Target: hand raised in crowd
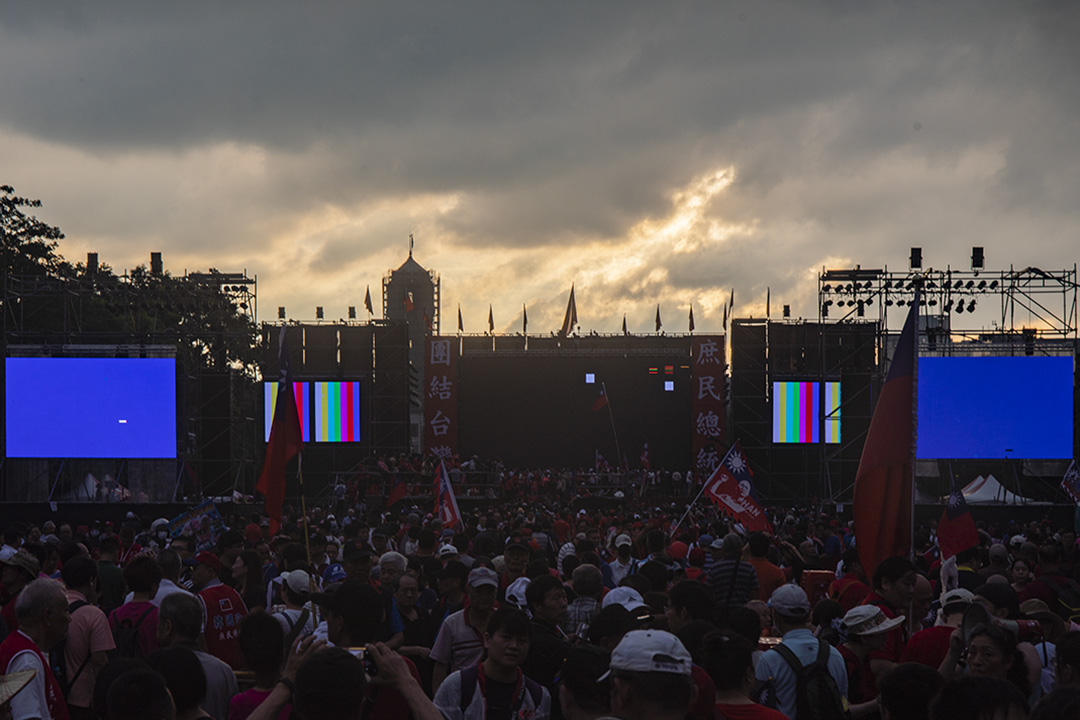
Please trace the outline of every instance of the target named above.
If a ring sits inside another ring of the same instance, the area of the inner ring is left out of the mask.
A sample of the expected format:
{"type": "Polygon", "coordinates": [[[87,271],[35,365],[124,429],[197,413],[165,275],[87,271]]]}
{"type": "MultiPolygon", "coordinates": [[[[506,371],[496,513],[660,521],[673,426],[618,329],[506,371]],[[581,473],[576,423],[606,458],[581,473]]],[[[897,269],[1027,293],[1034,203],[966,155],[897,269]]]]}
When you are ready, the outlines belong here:
{"type": "Polygon", "coordinates": [[[284,677],[291,681],[295,681],[297,672],[310,657],[327,645],[327,641],[323,639],[318,639],[312,634],[295,641],[290,650],[283,673],[284,677]]]}

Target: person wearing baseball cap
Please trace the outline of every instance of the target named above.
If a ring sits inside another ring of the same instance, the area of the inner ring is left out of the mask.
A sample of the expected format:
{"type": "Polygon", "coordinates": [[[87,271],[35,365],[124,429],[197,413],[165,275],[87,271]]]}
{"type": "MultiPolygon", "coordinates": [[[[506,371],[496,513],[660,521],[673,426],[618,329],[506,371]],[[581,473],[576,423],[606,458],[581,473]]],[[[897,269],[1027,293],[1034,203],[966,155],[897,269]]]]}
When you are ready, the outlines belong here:
{"type": "Polygon", "coordinates": [[[633,543],[631,537],[627,534],[623,533],[616,537],[614,543],[616,558],[609,563],[611,569],[613,585],[617,586],[625,576],[633,572],[639,562],[632,557],[632,551],[633,543]]]}
{"type": "Polygon", "coordinates": [[[464,608],[447,616],[439,629],[430,657],[434,664],[432,679],[432,687],[435,691],[450,673],[479,663],[484,653],[484,632],[492,615],[499,586],[499,578],[495,571],[486,567],[476,567],[468,574],[466,594],[467,602],[464,608]]]}
{"type": "Polygon", "coordinates": [[[505,563],[505,572],[502,576],[500,583],[500,596],[504,593],[509,584],[520,577],[524,577],[532,552],[532,548],[521,534],[515,533],[508,538],[503,551],[503,559],[505,563]]]}
{"type": "Polygon", "coordinates": [[[240,594],[234,589],[222,583],[218,577],[223,565],[216,555],[208,551],[202,551],[183,563],[193,567],[191,578],[193,590],[204,608],[205,620],[205,637],[207,652],[229,664],[234,670],[243,668],[244,664],[236,633],[240,620],[249,613],[240,594]]]}
{"type": "Polygon", "coordinates": [[[905,647],[900,662],[917,662],[936,669],[940,666],[949,650],[949,637],[954,629],[960,626],[964,612],[974,601],[974,594],[965,589],[959,588],[946,592],[942,598],[941,616],[942,624],[920,630],[911,637],[905,647]]]}
{"type": "Polygon", "coordinates": [[[777,709],[793,720],[797,720],[797,668],[804,667],[816,661],[824,661],[842,697],[846,698],[848,694],[848,677],[844,660],[839,651],[814,636],[808,626],[811,607],[806,593],[799,585],[787,584],[775,590],[768,603],[773,615],[773,624],[782,637],[781,643],[763,654],[756,668],[756,677],[760,682],[773,684],[777,701],[777,709]]]}
{"type": "Polygon", "coordinates": [[[601,676],[598,681],[611,680],[611,706],[612,714],[625,720],[682,720],[696,697],[696,690],[692,677],[692,660],[690,654],[674,634],[660,630],[634,630],[627,633],[612,652],[608,672],[601,676]]]}

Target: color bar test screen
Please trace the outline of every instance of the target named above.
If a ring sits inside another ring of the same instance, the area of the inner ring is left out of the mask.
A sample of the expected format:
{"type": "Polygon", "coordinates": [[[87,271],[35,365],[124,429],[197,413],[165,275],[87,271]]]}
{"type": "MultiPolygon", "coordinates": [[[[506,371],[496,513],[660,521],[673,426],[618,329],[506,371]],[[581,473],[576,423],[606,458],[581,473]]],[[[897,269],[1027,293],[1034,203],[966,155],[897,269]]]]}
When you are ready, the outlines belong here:
{"type": "Polygon", "coordinates": [[[824,442],[834,444],[840,442],[840,382],[829,382],[779,381],[773,383],[773,443],[821,443],[822,427],[824,430],[824,442]]]}
{"type": "Polygon", "coordinates": [[[315,413],[315,442],[360,442],[360,382],[314,382],[315,413]]]}

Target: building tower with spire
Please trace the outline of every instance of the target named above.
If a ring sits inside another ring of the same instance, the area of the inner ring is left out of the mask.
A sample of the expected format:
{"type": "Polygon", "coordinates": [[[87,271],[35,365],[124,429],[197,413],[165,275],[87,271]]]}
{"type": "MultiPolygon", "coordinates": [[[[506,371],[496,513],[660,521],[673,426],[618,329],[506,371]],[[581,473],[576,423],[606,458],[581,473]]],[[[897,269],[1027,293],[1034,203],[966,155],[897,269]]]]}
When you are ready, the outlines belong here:
{"type": "Polygon", "coordinates": [[[438,273],[424,269],[413,257],[414,240],[410,233],[408,258],[398,269],[389,271],[383,278],[382,289],[383,318],[389,322],[406,324],[409,346],[410,376],[417,381],[410,407],[411,425],[410,436],[414,450],[419,450],[423,416],[424,358],[425,338],[429,335],[438,335],[440,326],[440,279],[438,273]]]}

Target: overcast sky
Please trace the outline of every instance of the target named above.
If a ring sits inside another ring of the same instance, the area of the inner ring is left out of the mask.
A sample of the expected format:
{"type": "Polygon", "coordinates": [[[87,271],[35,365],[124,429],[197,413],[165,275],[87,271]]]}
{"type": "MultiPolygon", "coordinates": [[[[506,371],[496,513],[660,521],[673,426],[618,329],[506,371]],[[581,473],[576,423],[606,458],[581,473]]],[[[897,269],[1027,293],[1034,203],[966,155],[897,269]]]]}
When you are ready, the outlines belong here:
{"type": "Polygon", "coordinates": [[[1072,268],[1080,251],[1080,6],[1075,2],[533,2],[259,2],[5,3],[0,20],[0,182],[45,203],[37,216],[65,230],[61,253],[80,262],[90,250],[121,271],[161,251],[172,274],[215,268],[258,275],[260,319],[274,319],[281,304],[297,319],[313,319],[316,304],[337,319],[371,287],[378,314],[381,278],[404,261],[412,232],[419,263],[442,274],[443,330],[453,332],[459,302],[467,331],[484,331],[490,302],[498,330],[518,330],[524,302],[533,333],[558,329],[571,283],[575,283],[582,330],[618,331],[625,312],[631,330],[651,332],[658,302],[668,331],[682,331],[692,302],[698,331],[720,330],[723,300],[734,286],[737,316],[762,315],[769,286],[773,310],[790,303],[796,316],[816,317],[816,277],[823,266],[906,269],[909,246],[922,246],[925,266],[967,268],[972,245],[985,246],[987,267],[1072,268]]]}

